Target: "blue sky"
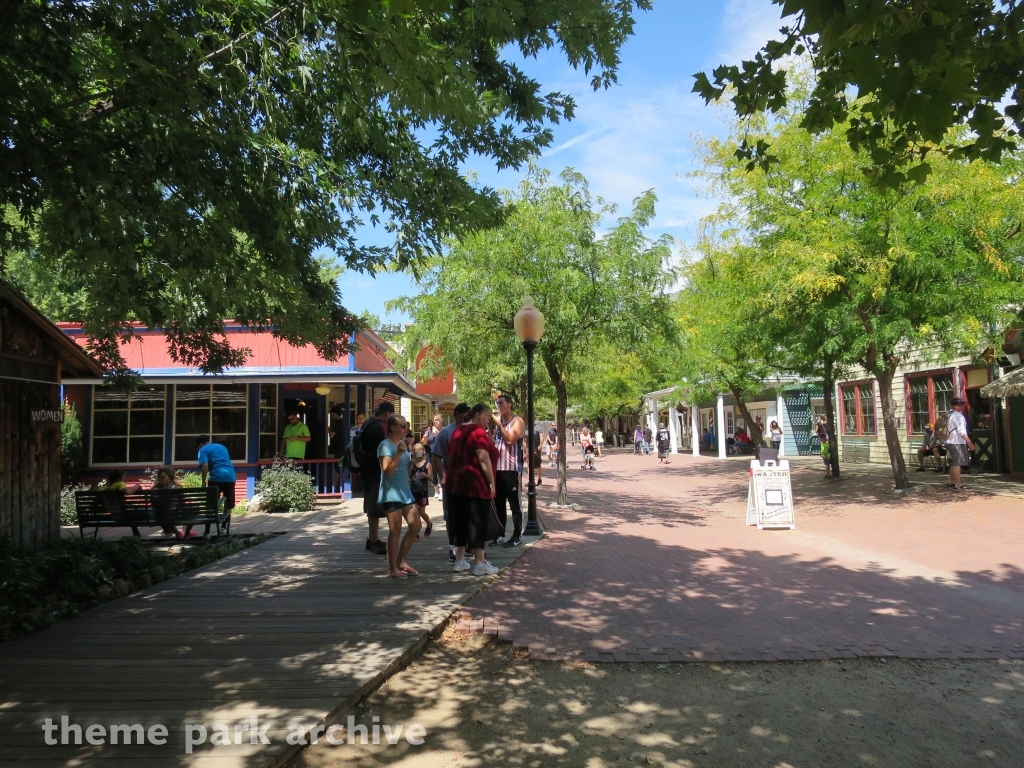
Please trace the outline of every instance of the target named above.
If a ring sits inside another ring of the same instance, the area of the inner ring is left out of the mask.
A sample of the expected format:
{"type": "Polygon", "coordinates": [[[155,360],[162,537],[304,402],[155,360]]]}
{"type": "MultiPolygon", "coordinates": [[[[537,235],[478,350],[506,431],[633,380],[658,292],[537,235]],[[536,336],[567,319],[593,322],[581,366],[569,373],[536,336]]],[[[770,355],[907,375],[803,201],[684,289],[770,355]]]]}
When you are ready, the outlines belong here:
{"type": "MultiPolygon", "coordinates": [[[[559,91],[572,94],[577,104],[575,120],[554,126],[554,141],[538,162],[556,174],[569,165],[587,176],[593,192],[627,212],[633,199],[648,189],[655,189],[659,201],[651,235],[667,233],[682,241],[688,240],[698,219],[711,211],[715,203],[701,194],[687,174],[693,168],[692,135],[723,132],[727,117],[720,109],[706,106],[692,91],[693,73],[751,57],[780,27],[780,8],[766,0],[727,0],[718,3],[693,0],[655,0],[653,11],[638,15],[635,35],[623,48],[617,86],[594,93],[585,74],[573,70],[556,51],[523,63],[523,68],[541,83],[542,92],[559,91]]],[[[369,311],[395,323],[406,318],[385,315],[384,303],[392,297],[417,293],[411,276],[386,274],[375,277],[348,272],[341,280],[344,304],[353,311],[369,311]]],[[[483,184],[499,188],[515,188],[522,172],[500,172],[480,160],[467,164],[483,184]]]]}

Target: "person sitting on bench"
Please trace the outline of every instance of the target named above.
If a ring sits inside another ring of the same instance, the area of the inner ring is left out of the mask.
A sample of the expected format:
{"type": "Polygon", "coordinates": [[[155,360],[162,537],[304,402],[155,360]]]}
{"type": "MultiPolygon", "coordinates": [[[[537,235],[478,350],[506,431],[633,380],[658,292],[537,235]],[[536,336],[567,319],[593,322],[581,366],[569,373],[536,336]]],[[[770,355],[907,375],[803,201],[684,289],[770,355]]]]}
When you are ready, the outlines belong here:
{"type": "Polygon", "coordinates": [[[938,439],[932,423],[927,423],[924,428],[924,434],[921,445],[917,451],[918,465],[917,472],[925,471],[924,460],[926,456],[930,454],[934,456],[936,463],[936,472],[942,472],[942,461],[945,451],[938,439]]]}
{"type": "MultiPolygon", "coordinates": [[[[124,480],[125,474],[123,470],[119,469],[112,469],[108,474],[106,484],[99,489],[105,491],[118,491],[123,492],[126,496],[140,492],[142,488],[140,484],[127,485],[124,480]]],[[[131,528],[135,537],[142,537],[138,527],[133,525],[131,528]]]]}

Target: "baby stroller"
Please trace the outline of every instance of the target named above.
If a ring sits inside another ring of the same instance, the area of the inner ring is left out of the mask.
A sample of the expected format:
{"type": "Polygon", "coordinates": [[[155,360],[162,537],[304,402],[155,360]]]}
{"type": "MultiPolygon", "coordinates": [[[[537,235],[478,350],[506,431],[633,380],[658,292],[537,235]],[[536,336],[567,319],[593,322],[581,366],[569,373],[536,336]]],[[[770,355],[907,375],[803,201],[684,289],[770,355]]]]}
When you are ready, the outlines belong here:
{"type": "Polygon", "coordinates": [[[595,450],[593,445],[588,445],[584,451],[581,469],[586,470],[596,470],[595,459],[595,450]]]}

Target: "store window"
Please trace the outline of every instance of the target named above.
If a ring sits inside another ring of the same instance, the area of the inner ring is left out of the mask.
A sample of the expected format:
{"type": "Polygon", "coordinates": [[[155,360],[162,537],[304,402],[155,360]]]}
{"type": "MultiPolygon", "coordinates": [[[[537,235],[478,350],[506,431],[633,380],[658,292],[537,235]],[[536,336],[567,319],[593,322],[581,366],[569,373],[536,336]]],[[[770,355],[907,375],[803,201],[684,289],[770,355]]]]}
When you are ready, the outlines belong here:
{"type": "Polygon", "coordinates": [[[911,435],[923,435],[925,423],[934,423],[938,432],[944,429],[947,416],[952,407],[951,403],[953,396],[953,379],[950,373],[908,377],[910,415],[909,415],[911,435]]]}
{"type": "Polygon", "coordinates": [[[843,425],[843,434],[852,436],[859,435],[876,435],[875,403],[873,383],[868,381],[842,385],[841,390],[843,425]]]}
{"type": "Polygon", "coordinates": [[[163,465],[164,461],[164,423],[166,391],[164,386],[143,385],[140,389],[129,393],[104,387],[94,387],[92,437],[92,463],[98,465],[114,464],[118,465],[131,464],[163,465]]]}
{"type": "Polygon", "coordinates": [[[260,384],[259,446],[259,459],[273,459],[277,453],[278,415],[278,384],[260,384]]]}
{"type": "Polygon", "coordinates": [[[428,404],[412,403],[412,433],[418,440],[428,427],[428,404]]]}
{"type": "Polygon", "coordinates": [[[247,411],[246,384],[225,384],[221,385],[175,385],[175,398],[174,462],[195,462],[197,453],[196,438],[201,435],[210,435],[213,442],[220,443],[226,447],[232,460],[242,462],[246,461],[246,427],[247,411]]]}

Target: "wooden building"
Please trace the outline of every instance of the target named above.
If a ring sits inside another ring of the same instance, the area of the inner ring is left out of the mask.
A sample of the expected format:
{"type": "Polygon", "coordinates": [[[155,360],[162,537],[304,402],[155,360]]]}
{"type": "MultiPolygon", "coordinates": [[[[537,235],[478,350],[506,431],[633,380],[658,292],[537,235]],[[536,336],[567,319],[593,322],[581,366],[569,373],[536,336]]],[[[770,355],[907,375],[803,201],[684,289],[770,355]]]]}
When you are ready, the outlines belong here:
{"type": "Polygon", "coordinates": [[[97,363],[20,295],[12,286],[0,281],[0,537],[30,547],[41,541],[58,537],[60,532],[59,499],[61,483],[60,427],[63,417],[59,385],[63,377],[101,381],[103,372],[97,363]]]}

